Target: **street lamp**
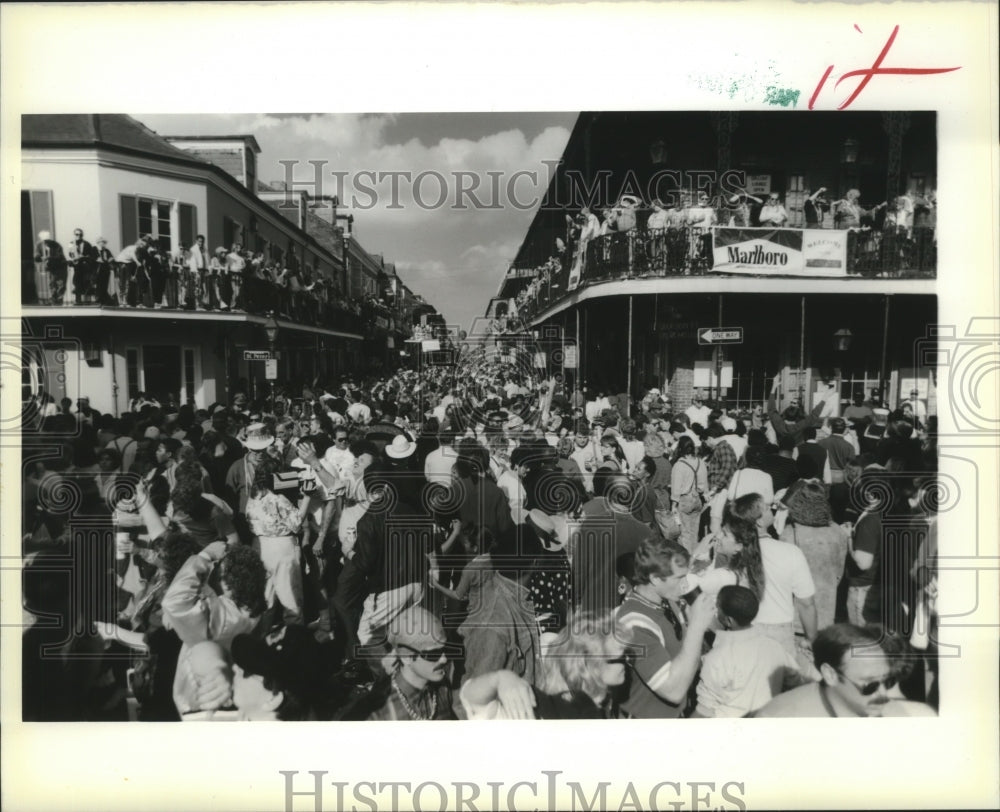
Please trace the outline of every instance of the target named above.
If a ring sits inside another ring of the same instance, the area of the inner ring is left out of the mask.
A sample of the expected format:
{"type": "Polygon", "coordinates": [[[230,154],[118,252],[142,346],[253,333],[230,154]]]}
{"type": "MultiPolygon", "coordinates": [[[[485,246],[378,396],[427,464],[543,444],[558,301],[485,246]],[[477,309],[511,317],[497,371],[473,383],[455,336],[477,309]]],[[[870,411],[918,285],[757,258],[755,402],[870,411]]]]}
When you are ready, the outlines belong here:
{"type": "MultiPolygon", "coordinates": [[[[275,347],[276,341],[280,328],[272,310],[268,312],[265,324],[265,329],[269,344],[270,359],[274,360],[276,368],[276,354],[275,347]]],[[[275,388],[274,377],[270,379],[271,400],[271,405],[273,410],[275,402],[275,388]]]]}
{"type": "Polygon", "coordinates": [[[843,328],[834,333],[836,351],[846,352],[849,348],[853,337],[852,333],[848,328],[843,328]]]}

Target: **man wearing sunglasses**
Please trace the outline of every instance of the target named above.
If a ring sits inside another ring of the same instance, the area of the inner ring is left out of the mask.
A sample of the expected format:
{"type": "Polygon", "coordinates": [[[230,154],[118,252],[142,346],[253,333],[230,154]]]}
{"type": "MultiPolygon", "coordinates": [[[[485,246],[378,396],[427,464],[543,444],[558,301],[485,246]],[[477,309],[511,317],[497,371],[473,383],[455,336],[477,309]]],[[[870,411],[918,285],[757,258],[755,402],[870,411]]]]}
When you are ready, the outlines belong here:
{"type": "MultiPolygon", "coordinates": [[[[893,709],[894,705],[918,706],[925,715],[933,715],[929,708],[918,703],[894,701],[890,693],[898,681],[881,643],[881,630],[877,627],[862,627],[849,624],[835,624],[820,631],[813,642],[814,662],[821,675],[821,681],[808,684],[779,695],[753,715],[757,717],[878,717],[898,714],[893,709]]],[[[908,710],[905,715],[914,715],[914,710],[908,710]]]]}

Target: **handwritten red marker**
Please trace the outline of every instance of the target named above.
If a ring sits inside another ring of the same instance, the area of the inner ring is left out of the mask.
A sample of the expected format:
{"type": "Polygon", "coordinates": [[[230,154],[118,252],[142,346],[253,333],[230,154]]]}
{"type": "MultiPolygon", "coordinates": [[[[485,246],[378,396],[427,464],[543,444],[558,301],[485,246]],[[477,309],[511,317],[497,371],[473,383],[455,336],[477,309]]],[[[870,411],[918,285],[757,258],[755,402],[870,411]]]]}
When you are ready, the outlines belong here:
{"type": "MultiPolygon", "coordinates": [[[[857,98],[873,78],[877,75],[925,75],[940,74],[958,70],[961,66],[941,68],[905,67],[882,67],[883,62],[888,54],[899,31],[898,23],[894,28],[882,50],[876,58],[871,68],[865,68],[844,72],[835,84],[835,89],[844,81],[855,77],[862,77],[854,91],[837,109],[842,110],[850,106],[857,98]]],[[[827,67],[809,100],[808,109],[814,109],[815,102],[834,68],[832,64],[827,67]]],[[[855,24],[855,29],[862,33],[860,28],[855,24]]]]}

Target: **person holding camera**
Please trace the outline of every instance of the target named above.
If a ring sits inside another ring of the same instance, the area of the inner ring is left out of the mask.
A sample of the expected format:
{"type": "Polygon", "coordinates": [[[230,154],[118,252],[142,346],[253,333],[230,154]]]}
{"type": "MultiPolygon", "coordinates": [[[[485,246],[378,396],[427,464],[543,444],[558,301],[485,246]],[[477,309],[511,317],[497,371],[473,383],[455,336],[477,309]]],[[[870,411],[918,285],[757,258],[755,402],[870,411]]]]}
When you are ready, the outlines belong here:
{"type": "Polygon", "coordinates": [[[303,494],[297,507],[290,502],[286,496],[274,492],[274,479],[281,467],[280,461],[266,453],[255,468],[246,509],[246,516],[254,536],[253,546],[260,554],[267,572],[265,599],[270,607],[279,601],[284,611],[285,625],[301,623],[303,618],[303,590],[300,552],[298,534],[310,502],[309,494],[303,494]]]}

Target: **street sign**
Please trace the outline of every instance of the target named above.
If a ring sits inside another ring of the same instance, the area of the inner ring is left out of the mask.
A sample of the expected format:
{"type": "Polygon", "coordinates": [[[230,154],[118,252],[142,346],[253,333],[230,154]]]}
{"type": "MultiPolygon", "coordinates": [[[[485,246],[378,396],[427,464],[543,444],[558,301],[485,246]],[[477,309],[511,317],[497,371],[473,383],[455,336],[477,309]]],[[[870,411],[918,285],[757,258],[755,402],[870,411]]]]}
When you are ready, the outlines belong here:
{"type": "Polygon", "coordinates": [[[271,360],[271,353],[267,350],[244,350],[243,357],[245,361],[267,361],[271,360]]]}
{"type": "Polygon", "coordinates": [[[276,380],[278,376],[278,368],[277,359],[265,359],[265,380],[276,380]]]}
{"type": "Polygon", "coordinates": [[[739,344],[743,343],[743,327],[711,327],[709,328],[699,328],[697,332],[697,340],[700,345],[739,344]]]}

